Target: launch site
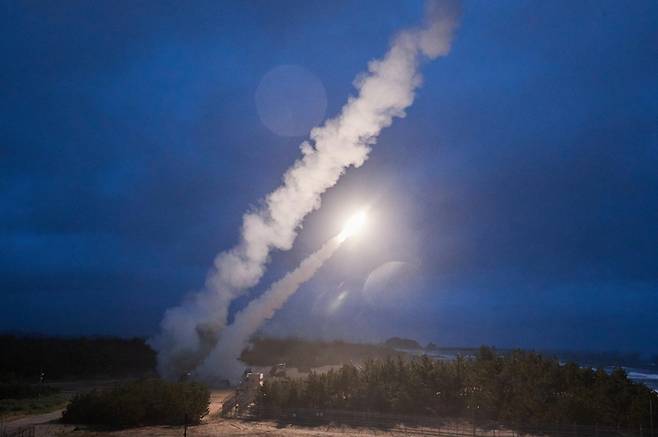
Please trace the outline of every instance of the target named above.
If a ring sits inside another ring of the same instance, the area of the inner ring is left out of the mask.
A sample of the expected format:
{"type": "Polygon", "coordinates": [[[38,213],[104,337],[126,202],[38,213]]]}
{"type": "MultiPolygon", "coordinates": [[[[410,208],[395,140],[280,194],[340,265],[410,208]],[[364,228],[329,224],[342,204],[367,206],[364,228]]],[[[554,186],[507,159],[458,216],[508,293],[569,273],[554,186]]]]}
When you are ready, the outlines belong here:
{"type": "Polygon", "coordinates": [[[658,437],[658,1],[312,0],[72,0],[67,2],[3,0],[0,15],[2,70],[0,112],[0,437],[233,436],[658,437]]]}

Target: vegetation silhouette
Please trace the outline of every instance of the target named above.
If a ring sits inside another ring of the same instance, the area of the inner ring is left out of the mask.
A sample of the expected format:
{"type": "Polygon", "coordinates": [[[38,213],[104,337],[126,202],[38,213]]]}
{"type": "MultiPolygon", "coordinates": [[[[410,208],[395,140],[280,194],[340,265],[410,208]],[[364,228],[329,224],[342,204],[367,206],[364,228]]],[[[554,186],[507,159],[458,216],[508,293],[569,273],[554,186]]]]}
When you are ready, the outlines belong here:
{"type": "Polygon", "coordinates": [[[208,412],[210,393],[207,387],[201,384],[192,382],[169,382],[159,379],[148,379],[124,383],[108,390],[98,390],[76,395],[69,404],[63,414],[62,421],[66,423],[86,424],[116,428],[122,428],[145,425],[174,425],[197,424],[208,412]]]}
{"type": "Polygon", "coordinates": [[[242,353],[241,360],[246,364],[252,366],[269,366],[284,363],[289,367],[294,367],[304,371],[308,371],[312,368],[328,365],[339,365],[352,362],[361,362],[368,359],[379,359],[402,356],[404,354],[384,345],[345,342],[337,340],[328,342],[307,340],[292,338],[279,339],[275,338],[257,338],[252,341],[251,346],[242,353]]]}
{"type": "MultiPolygon", "coordinates": [[[[491,348],[481,347],[475,357],[469,359],[459,356],[453,361],[438,361],[425,356],[408,359],[367,360],[362,366],[346,365],[339,369],[320,374],[312,372],[307,378],[293,379],[276,378],[265,382],[259,398],[259,406],[270,411],[306,408],[462,418],[478,422],[495,421],[513,427],[571,425],[609,426],[626,429],[650,429],[650,400],[658,406],[658,395],[645,386],[628,379],[624,370],[619,368],[610,373],[581,367],[574,363],[562,364],[556,359],[544,357],[536,353],[518,350],[503,356],[491,348]]],[[[653,424],[658,423],[658,409],[654,408],[653,424]]]]}
{"type": "Polygon", "coordinates": [[[155,371],[155,353],[146,343],[144,339],[138,338],[126,339],[110,337],[81,337],[75,338],[9,335],[0,335],[0,379],[16,379],[20,380],[38,378],[42,376],[45,381],[68,378],[116,377],[133,376],[142,376],[155,371]]]}

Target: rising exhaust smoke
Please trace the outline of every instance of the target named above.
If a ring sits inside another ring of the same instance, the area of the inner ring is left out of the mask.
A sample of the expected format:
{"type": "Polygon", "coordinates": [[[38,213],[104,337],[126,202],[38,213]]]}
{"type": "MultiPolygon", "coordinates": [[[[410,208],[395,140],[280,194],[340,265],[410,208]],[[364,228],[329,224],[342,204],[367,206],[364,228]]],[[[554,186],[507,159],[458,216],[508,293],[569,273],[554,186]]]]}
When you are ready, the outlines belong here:
{"type": "Polygon", "coordinates": [[[151,342],[158,353],[158,370],[162,377],[175,378],[195,368],[210,352],[217,342],[226,323],[229,306],[232,300],[257,284],[263,274],[272,249],[287,250],[291,248],[301,222],[306,215],[320,206],[321,194],[334,185],[349,166],[359,167],[364,163],[380,131],[391,124],[394,117],[404,117],[406,108],[413,102],[414,92],[422,81],[416,67],[423,56],[432,59],[449,51],[458,8],[455,3],[428,3],[426,22],[423,27],[400,33],[383,59],[370,61],[367,72],[355,81],[358,97],[350,97],[338,116],[311,130],[310,139],[299,146],[303,156],[283,175],[283,184],[265,198],[261,207],[243,216],[240,241],[236,247],[218,255],[202,291],[190,295],[180,306],[167,310],[161,323],[161,331],[151,342]]]}
{"type": "Polygon", "coordinates": [[[335,252],[345,240],[345,236],[339,235],[329,240],[317,251],[302,261],[298,267],[273,284],[268,290],[257,299],[250,302],[247,307],[236,315],[233,323],[225,328],[217,345],[197,371],[195,377],[205,381],[212,382],[228,378],[233,384],[238,382],[245,366],[239,361],[240,355],[250,338],[264,322],[272,317],[298,289],[301,285],[313,277],[319,269],[335,252]]]}

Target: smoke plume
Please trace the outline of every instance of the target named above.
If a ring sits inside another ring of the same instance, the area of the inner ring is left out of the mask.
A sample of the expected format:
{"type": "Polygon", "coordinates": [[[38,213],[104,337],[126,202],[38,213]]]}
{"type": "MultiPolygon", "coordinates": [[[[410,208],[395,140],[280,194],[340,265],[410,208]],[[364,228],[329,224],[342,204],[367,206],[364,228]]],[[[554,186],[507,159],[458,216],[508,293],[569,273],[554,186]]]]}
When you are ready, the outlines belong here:
{"type": "Polygon", "coordinates": [[[454,3],[429,3],[425,26],[401,32],[394,40],[384,58],[369,62],[368,72],[357,78],[355,85],[358,91],[357,97],[350,97],[338,116],[311,130],[310,139],[300,145],[302,155],[284,175],[282,185],[265,197],[261,207],[244,215],[241,230],[240,241],[237,246],[218,255],[202,291],[190,295],[180,306],[167,310],[161,323],[161,332],[151,341],[158,353],[158,370],[162,377],[175,378],[195,368],[210,352],[222,334],[231,301],[258,283],[264,272],[271,249],[287,250],[291,248],[302,220],[308,214],[320,206],[321,194],[334,185],[349,166],[359,167],[364,163],[381,130],[391,124],[394,117],[404,117],[406,108],[413,102],[415,90],[422,82],[417,67],[423,57],[433,59],[448,52],[456,22],[457,9],[454,3]]]}
{"type": "Polygon", "coordinates": [[[317,251],[302,261],[298,267],[273,284],[266,292],[257,299],[250,302],[247,307],[236,315],[233,323],[225,328],[217,345],[199,368],[195,376],[202,380],[212,382],[222,378],[228,379],[233,383],[238,382],[244,367],[239,360],[239,356],[250,338],[264,322],[272,317],[298,289],[305,282],[312,278],[322,265],[331,257],[344,241],[344,237],[340,235],[329,240],[317,251]]]}

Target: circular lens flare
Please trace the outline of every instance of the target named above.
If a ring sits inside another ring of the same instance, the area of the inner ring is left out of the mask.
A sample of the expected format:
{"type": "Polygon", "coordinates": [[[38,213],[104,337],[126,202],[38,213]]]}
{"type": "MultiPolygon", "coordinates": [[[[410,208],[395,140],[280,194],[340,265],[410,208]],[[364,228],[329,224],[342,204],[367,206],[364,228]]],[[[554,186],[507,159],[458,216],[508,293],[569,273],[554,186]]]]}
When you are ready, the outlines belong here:
{"type": "Polygon", "coordinates": [[[340,237],[342,241],[353,236],[362,230],[367,220],[366,215],[364,211],[360,211],[351,217],[345,224],[340,234],[340,237]]]}

